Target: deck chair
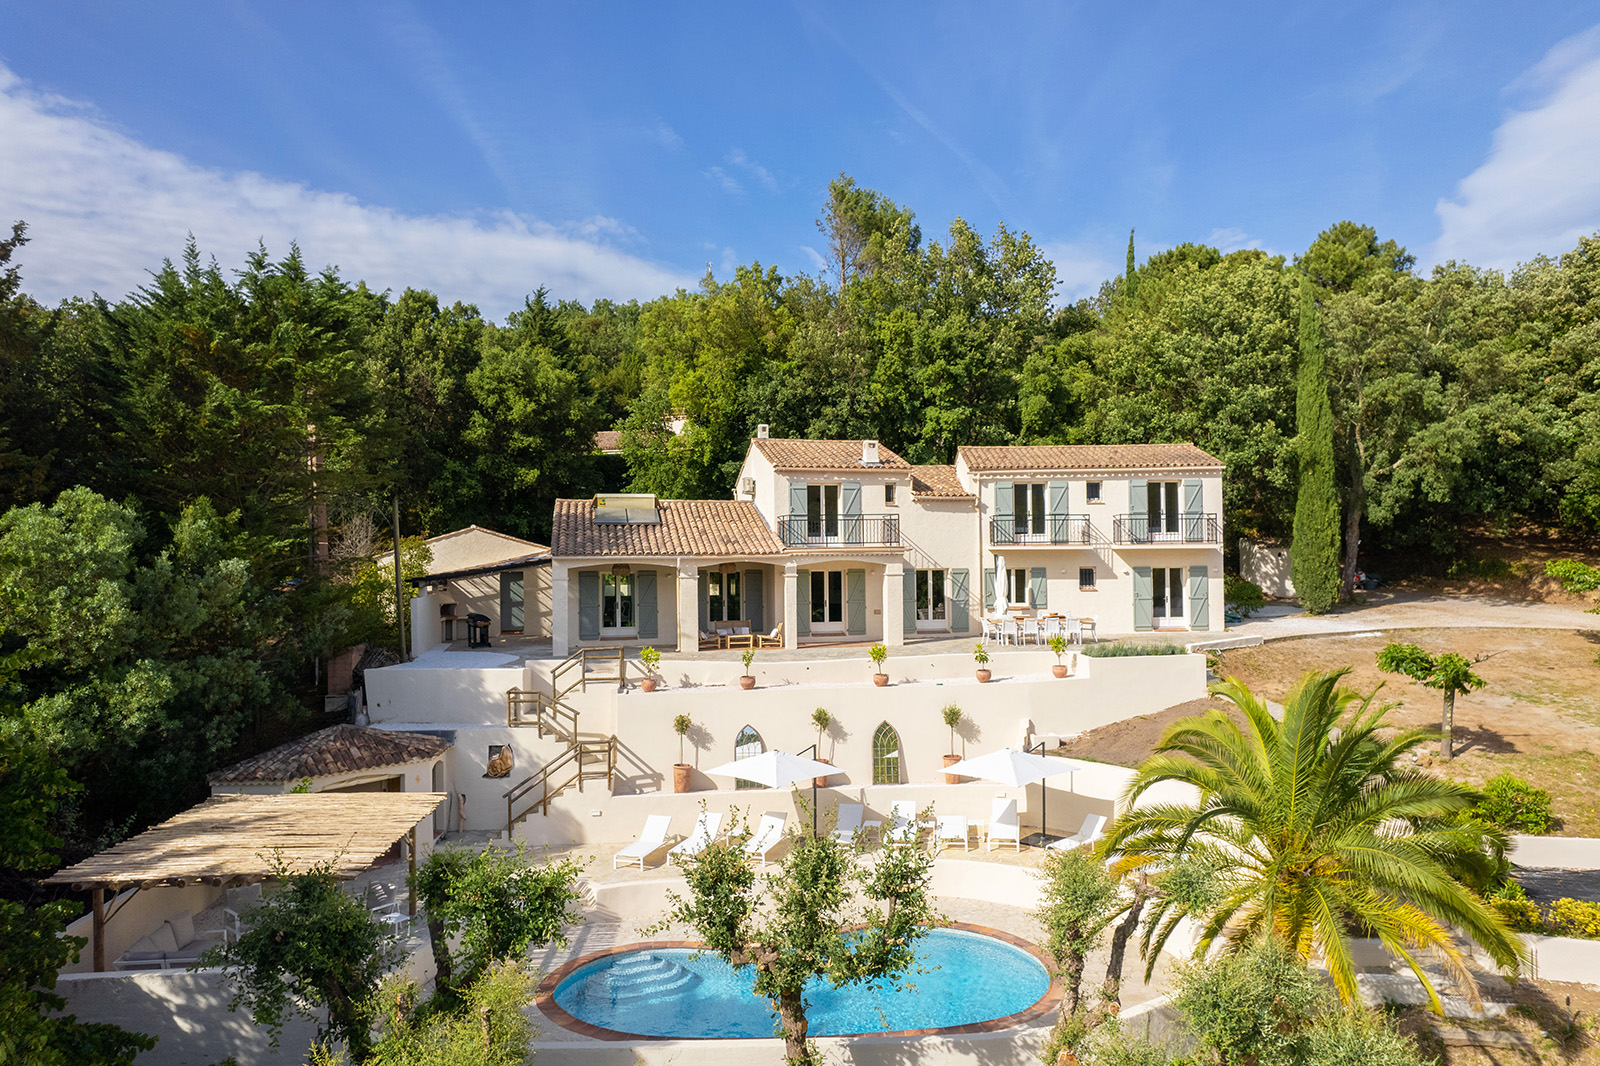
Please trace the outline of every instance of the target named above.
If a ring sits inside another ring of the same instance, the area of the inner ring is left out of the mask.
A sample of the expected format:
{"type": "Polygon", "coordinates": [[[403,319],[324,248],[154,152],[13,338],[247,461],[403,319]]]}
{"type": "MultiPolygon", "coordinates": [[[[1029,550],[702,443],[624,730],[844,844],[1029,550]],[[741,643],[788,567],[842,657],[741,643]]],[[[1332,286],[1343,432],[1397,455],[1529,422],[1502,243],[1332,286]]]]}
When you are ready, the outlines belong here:
{"type": "Polygon", "coordinates": [[[783,644],[783,623],[779,622],[769,633],[756,635],[757,648],[781,648],[783,644]]]}
{"type": "Polygon", "coordinates": [[[698,815],[694,828],[690,835],[672,848],[669,852],[669,857],[695,857],[714,840],[718,838],[723,816],[721,812],[704,811],[698,815]]]}
{"type": "Polygon", "coordinates": [[[636,840],[616,853],[613,858],[613,869],[617,869],[622,862],[637,862],[641,871],[645,869],[645,859],[649,856],[665,846],[671,819],[670,815],[648,815],[644,826],[636,840]]]}
{"type": "Polygon", "coordinates": [[[840,843],[852,843],[856,838],[858,833],[881,828],[882,822],[878,820],[865,820],[863,817],[865,809],[862,803],[840,803],[837,808],[838,818],[833,838],[840,843]]]}
{"type": "Polygon", "coordinates": [[[786,812],[765,812],[762,817],[761,821],[754,835],[744,843],[742,850],[748,855],[758,855],[761,859],[763,869],[767,863],[770,852],[783,841],[787,816],[786,812]]]}
{"type": "Polygon", "coordinates": [[[1074,834],[1050,843],[1048,847],[1055,850],[1071,850],[1081,846],[1093,843],[1103,835],[1107,819],[1105,815],[1093,813],[1086,815],[1080,829],[1074,834]]]}
{"type": "Polygon", "coordinates": [[[970,851],[969,832],[969,823],[966,816],[946,815],[937,817],[936,836],[936,848],[941,848],[946,844],[959,844],[964,851],[970,851]]]}
{"type": "Polygon", "coordinates": [[[1020,852],[1020,823],[1018,815],[1017,803],[1015,799],[995,798],[992,802],[990,819],[986,827],[984,836],[985,850],[991,850],[994,844],[1012,843],[1016,851],[1020,852]]]}
{"type": "Polygon", "coordinates": [[[923,825],[918,821],[916,806],[913,801],[897,801],[892,804],[890,826],[884,836],[885,846],[917,846],[923,825]]]}

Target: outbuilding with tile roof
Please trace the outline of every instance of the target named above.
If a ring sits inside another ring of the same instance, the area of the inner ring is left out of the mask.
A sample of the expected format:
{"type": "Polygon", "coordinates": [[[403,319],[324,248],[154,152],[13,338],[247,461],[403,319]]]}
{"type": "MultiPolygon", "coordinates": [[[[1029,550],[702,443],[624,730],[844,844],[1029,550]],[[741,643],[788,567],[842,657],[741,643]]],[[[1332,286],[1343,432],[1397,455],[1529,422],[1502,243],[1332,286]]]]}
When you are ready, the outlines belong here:
{"type": "Polygon", "coordinates": [[[451,741],[432,733],[381,729],[342,723],[309,733],[207,775],[213,795],[238,794],[278,794],[300,789],[315,792],[428,792],[443,788],[443,761],[452,747],[451,741]]]}

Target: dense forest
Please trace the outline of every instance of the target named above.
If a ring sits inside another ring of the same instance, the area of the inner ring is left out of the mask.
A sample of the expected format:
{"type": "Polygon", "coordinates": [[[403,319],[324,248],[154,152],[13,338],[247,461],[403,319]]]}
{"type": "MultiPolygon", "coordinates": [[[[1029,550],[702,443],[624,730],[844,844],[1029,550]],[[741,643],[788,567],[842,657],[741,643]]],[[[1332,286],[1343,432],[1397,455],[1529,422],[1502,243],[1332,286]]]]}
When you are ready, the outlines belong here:
{"type": "Polygon", "coordinates": [[[1506,274],[1451,261],[1422,276],[1402,246],[1352,221],[1333,224],[1294,259],[1185,243],[1138,262],[1130,235],[1127,269],[1087,301],[1057,303],[1055,268],[1029,236],[1003,227],[987,239],[958,218],[934,239],[908,208],[843,176],[832,183],[818,223],[829,257],[819,274],[786,276],[755,263],[646,303],[578,305],[537,288],[502,324],[418,289],[389,294],[261,248],[230,269],[193,245],[118,303],[88,295],[47,308],[25,294],[23,225],[0,243],[0,511],[0,687],[5,743],[40,751],[86,789],[64,803],[57,821],[71,854],[125,834],[204,796],[204,773],[308,726],[319,703],[320,663],[352,644],[394,642],[369,556],[382,545],[393,498],[407,536],[438,534],[473,522],[540,541],[548,536],[553,498],[625,487],[674,496],[724,496],[758,422],[785,436],[877,438],[916,462],[949,462],[960,444],[1192,440],[1227,461],[1226,518],[1232,534],[1288,536],[1296,509],[1296,354],[1306,287],[1322,336],[1346,561],[1373,549],[1447,559],[1474,525],[1524,519],[1594,533],[1600,524],[1600,238],[1506,274]],[[621,428],[626,471],[592,452],[595,432],[621,428]]]}

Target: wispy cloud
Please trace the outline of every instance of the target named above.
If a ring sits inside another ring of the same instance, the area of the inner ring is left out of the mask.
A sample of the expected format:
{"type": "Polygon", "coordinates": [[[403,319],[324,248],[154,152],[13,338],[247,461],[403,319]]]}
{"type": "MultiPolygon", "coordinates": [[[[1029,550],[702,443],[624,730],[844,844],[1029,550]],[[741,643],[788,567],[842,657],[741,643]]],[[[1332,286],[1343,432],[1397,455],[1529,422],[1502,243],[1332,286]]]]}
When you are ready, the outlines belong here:
{"type": "Polygon", "coordinates": [[[734,148],[728,154],[727,161],[730,165],[738,167],[770,192],[778,191],[779,183],[775,176],[764,166],[748,157],[742,148],[734,148]]]}
{"type": "Polygon", "coordinates": [[[1085,242],[1043,242],[1040,247],[1056,267],[1058,299],[1070,302],[1094,296],[1099,290],[1101,283],[1122,273],[1123,261],[1113,258],[1115,249],[1109,245],[1098,245],[1085,242]]]}
{"type": "Polygon", "coordinates": [[[16,217],[28,221],[32,240],[19,255],[28,291],[47,301],[94,291],[116,299],[147,281],[147,271],[181,250],[186,233],[192,232],[203,250],[224,262],[238,261],[260,241],[279,254],[297,240],[311,264],[336,264],[345,277],[363,279],[376,288],[427,287],[448,301],[471,301],[494,317],[520,306],[525,294],[544,284],[562,298],[648,298],[693,284],[693,278],[612,247],[607,241],[637,239],[626,224],[600,215],[561,227],[509,211],[486,216],[417,216],[249,172],[220,172],[142,143],[113,127],[84,104],[30,91],[10,70],[0,65],[0,130],[5,130],[5,148],[0,153],[0,200],[7,222],[16,217]]]}
{"type": "Polygon", "coordinates": [[[1560,42],[1538,64],[1512,83],[1507,92],[1534,97],[1531,107],[1511,113],[1496,130],[1487,160],[1458,184],[1454,199],[1440,199],[1436,207],[1442,230],[1433,250],[1434,262],[1456,259],[1507,269],[1538,254],[1556,254],[1574,247],[1579,236],[1600,230],[1600,30],[1598,26],[1560,42]]]}
{"type": "Polygon", "coordinates": [[[741,183],[732,175],[719,166],[712,166],[701,174],[728,194],[743,195],[744,189],[741,183]]]}
{"type": "Polygon", "coordinates": [[[1213,246],[1224,254],[1247,249],[1263,249],[1261,240],[1236,227],[1223,227],[1213,229],[1203,243],[1213,246]]]}
{"type": "Polygon", "coordinates": [[[798,250],[803,253],[814,271],[820,272],[827,267],[827,261],[817,250],[807,245],[799,245],[798,250]]]}

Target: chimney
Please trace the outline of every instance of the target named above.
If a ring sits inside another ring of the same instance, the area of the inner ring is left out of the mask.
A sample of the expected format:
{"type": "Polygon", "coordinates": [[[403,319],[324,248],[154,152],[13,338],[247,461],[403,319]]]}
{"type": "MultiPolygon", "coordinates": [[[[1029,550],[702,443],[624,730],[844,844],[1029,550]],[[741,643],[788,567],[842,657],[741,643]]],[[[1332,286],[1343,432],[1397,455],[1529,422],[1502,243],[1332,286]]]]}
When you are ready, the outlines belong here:
{"type": "Polygon", "coordinates": [[[757,426],[756,433],[757,439],[767,439],[769,436],[770,428],[769,424],[763,423],[757,426]]]}
{"type": "Polygon", "coordinates": [[[880,464],[877,440],[863,440],[861,461],[863,465],[875,466],[880,464]]]}

